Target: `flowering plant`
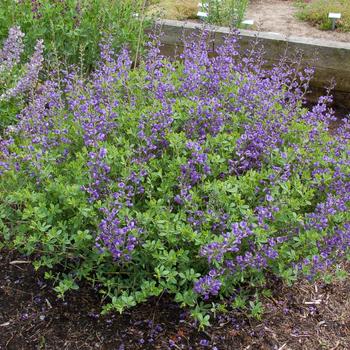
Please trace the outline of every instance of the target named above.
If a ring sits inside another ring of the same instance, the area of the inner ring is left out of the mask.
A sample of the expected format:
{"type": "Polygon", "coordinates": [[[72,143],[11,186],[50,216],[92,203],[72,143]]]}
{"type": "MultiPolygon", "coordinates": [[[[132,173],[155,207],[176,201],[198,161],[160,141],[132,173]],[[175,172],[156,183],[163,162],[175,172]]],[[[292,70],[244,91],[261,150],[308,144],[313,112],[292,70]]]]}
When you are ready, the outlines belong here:
{"type": "Polygon", "coordinates": [[[16,113],[20,109],[22,97],[32,91],[38,81],[39,73],[42,68],[43,62],[43,41],[38,39],[33,54],[27,64],[22,65],[20,61],[24,50],[23,38],[24,36],[19,27],[14,27],[9,30],[8,38],[4,42],[3,46],[0,50],[0,106],[1,110],[0,121],[0,131],[8,124],[12,122],[16,113]]]}
{"type": "Polygon", "coordinates": [[[111,297],[104,310],[123,310],[166,292],[182,305],[191,308],[202,326],[208,325],[207,306],[224,304],[240,287],[262,285],[268,276],[274,275],[291,282],[304,273],[311,278],[328,269],[349,252],[350,228],[350,125],[346,120],[334,135],[328,131],[334,116],[327,106],[331,99],[329,95],[321,98],[311,111],[303,108],[303,99],[313,72],[310,68],[303,71],[285,61],[269,70],[263,69],[259,54],[241,55],[237,54],[237,35],[228,35],[225,42],[214,54],[209,49],[207,32],[203,32],[194,40],[186,42],[180,61],[171,61],[159,55],[159,43],[154,37],[149,44],[147,56],[137,69],[131,69],[130,53],[124,48],[116,58],[108,40],[101,47],[101,62],[88,80],[75,71],[65,72],[61,82],[47,81],[20,113],[18,124],[10,129],[0,141],[0,230],[4,243],[34,256],[36,268],[46,267],[46,278],[55,279],[59,295],[78,287],[81,279],[96,284],[100,293],[111,297]]]}

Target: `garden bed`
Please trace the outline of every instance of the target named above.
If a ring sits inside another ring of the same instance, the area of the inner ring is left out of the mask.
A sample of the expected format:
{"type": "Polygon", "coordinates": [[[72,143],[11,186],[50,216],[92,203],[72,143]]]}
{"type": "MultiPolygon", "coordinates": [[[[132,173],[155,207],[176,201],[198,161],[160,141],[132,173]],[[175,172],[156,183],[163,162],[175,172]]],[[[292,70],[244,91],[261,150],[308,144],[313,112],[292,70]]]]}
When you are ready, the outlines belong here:
{"type": "MultiPolygon", "coordinates": [[[[295,0],[250,0],[244,18],[254,20],[254,25],[250,28],[258,31],[279,33],[286,36],[297,36],[323,39],[331,41],[350,42],[350,33],[345,33],[338,30],[333,31],[321,30],[307,22],[300,19],[297,17],[298,8],[295,0]]],[[[161,16],[161,18],[194,22],[199,22],[197,15],[198,7],[198,0],[188,0],[176,1],[160,0],[149,8],[149,13],[161,16]]]]}
{"type": "Polygon", "coordinates": [[[350,33],[346,33],[338,31],[334,31],[320,30],[308,23],[297,18],[297,12],[298,10],[293,0],[251,0],[250,4],[246,13],[246,18],[254,19],[255,23],[255,29],[265,32],[274,32],[286,35],[287,36],[298,36],[323,39],[333,41],[350,42],[350,33]]]}
{"type": "Polygon", "coordinates": [[[277,281],[271,281],[273,295],[263,300],[266,311],[261,322],[247,318],[243,313],[231,313],[224,315],[205,333],[197,331],[186,313],[164,296],[153,300],[121,316],[117,315],[102,316],[98,315],[101,302],[100,298],[92,288],[83,288],[78,292],[70,293],[64,301],[57,298],[41,274],[36,273],[29,264],[13,264],[13,261],[26,259],[11,252],[2,251],[0,257],[0,310],[0,349],[8,350],[55,349],[127,349],[216,349],[220,350],[267,349],[302,350],[337,349],[348,349],[350,344],[350,278],[331,284],[317,283],[313,284],[299,283],[290,288],[284,287],[277,281]]]}

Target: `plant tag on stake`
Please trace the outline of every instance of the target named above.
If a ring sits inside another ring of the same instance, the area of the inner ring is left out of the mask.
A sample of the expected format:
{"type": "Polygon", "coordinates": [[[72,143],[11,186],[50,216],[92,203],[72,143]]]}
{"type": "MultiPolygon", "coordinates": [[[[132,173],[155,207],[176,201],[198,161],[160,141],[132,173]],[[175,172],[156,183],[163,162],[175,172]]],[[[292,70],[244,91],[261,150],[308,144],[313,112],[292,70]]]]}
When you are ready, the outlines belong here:
{"type": "Polygon", "coordinates": [[[328,18],[332,20],[332,30],[335,30],[335,27],[337,19],[340,19],[341,17],[341,13],[329,13],[328,18]]]}
{"type": "Polygon", "coordinates": [[[245,27],[250,27],[254,25],[254,20],[250,19],[245,19],[247,20],[243,20],[241,24],[245,27]]]}
{"type": "Polygon", "coordinates": [[[205,20],[208,16],[208,13],[206,12],[198,11],[197,15],[201,20],[205,20]]]}

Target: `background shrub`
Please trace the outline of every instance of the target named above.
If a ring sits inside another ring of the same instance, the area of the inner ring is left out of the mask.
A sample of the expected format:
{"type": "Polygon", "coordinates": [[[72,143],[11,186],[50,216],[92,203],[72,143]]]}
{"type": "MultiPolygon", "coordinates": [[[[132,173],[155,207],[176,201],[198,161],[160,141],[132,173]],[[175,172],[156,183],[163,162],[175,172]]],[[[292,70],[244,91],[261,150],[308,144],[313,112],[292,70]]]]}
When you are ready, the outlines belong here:
{"type": "Polygon", "coordinates": [[[26,35],[25,40],[25,58],[29,57],[35,44],[38,39],[43,39],[46,47],[45,54],[47,61],[55,68],[55,64],[61,61],[65,64],[83,64],[86,68],[90,69],[98,59],[99,50],[98,45],[105,33],[113,36],[112,48],[118,48],[127,43],[131,49],[135,51],[140,40],[140,27],[144,25],[144,21],[139,21],[133,14],[137,12],[141,13],[143,0],[34,0],[2,0],[0,10],[0,41],[5,38],[10,27],[19,26],[26,35]]]}
{"type": "MultiPolygon", "coordinates": [[[[10,129],[0,141],[0,228],[3,244],[31,255],[36,268],[45,267],[46,277],[55,281],[55,289],[61,297],[69,290],[78,289],[81,280],[95,284],[101,294],[110,297],[103,311],[122,310],[167,292],[182,306],[190,307],[201,328],[209,324],[209,311],[220,310],[242,304],[241,292],[263,285],[268,276],[277,276],[290,283],[303,274],[312,279],[330,268],[349,253],[350,233],[350,124],[344,123],[336,136],[329,135],[328,124],[334,118],[326,106],[332,99],[325,95],[310,112],[303,108],[302,101],[313,72],[308,69],[300,74],[292,64],[283,62],[270,70],[264,70],[257,55],[242,57],[236,52],[236,36],[229,36],[214,58],[206,45],[207,35],[201,32],[200,37],[186,43],[181,62],[171,62],[159,55],[158,42],[150,43],[147,57],[137,69],[132,69],[129,53],[124,49],[115,59],[109,41],[101,45],[101,63],[88,80],[75,71],[65,74],[61,84],[48,80],[21,113],[17,126],[10,129]]],[[[258,302],[253,304],[254,314],[258,315],[258,302]]]]}
{"type": "Polygon", "coordinates": [[[350,2],[346,0],[314,0],[310,2],[300,1],[298,2],[299,8],[298,17],[303,20],[307,21],[323,30],[330,30],[332,27],[332,23],[328,16],[329,12],[341,13],[343,17],[339,20],[337,20],[337,29],[346,32],[350,31],[350,2]]]}
{"type": "Polygon", "coordinates": [[[220,25],[224,25],[237,28],[239,27],[244,17],[247,7],[249,3],[249,0],[207,0],[202,2],[203,4],[207,4],[209,13],[208,22],[220,25]]]}
{"type": "Polygon", "coordinates": [[[154,0],[148,2],[147,13],[151,15],[158,15],[165,18],[181,20],[192,19],[198,19],[197,15],[198,11],[207,12],[209,15],[207,19],[209,23],[221,25],[239,27],[244,17],[245,12],[250,0],[207,0],[199,1],[203,4],[201,8],[198,7],[199,0],[181,0],[176,2],[169,0],[154,0]]]}

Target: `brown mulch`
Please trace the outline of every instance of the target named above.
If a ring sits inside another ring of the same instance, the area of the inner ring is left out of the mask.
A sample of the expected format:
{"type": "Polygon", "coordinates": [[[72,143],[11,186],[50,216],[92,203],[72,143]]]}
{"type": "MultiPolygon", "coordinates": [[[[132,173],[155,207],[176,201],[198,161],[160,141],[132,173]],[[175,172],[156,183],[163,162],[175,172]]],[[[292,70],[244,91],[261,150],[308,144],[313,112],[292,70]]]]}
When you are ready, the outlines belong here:
{"type": "Polygon", "coordinates": [[[28,350],[33,349],[134,349],[226,349],[239,350],[268,349],[283,350],[298,349],[313,350],[326,349],[331,350],[350,349],[350,278],[327,285],[323,283],[299,283],[291,287],[283,286],[279,280],[271,283],[273,296],[262,300],[266,311],[261,321],[250,318],[242,312],[231,312],[218,318],[215,324],[204,332],[199,332],[191,322],[189,315],[166,297],[151,301],[122,315],[114,314],[106,316],[100,316],[101,299],[92,287],[82,287],[80,291],[72,293],[64,300],[57,299],[50,286],[43,279],[41,274],[35,272],[31,265],[18,261],[27,259],[13,252],[2,251],[0,257],[0,349],[28,350]]]}

